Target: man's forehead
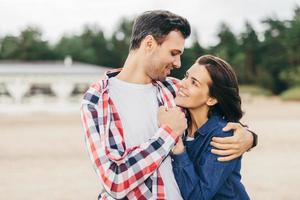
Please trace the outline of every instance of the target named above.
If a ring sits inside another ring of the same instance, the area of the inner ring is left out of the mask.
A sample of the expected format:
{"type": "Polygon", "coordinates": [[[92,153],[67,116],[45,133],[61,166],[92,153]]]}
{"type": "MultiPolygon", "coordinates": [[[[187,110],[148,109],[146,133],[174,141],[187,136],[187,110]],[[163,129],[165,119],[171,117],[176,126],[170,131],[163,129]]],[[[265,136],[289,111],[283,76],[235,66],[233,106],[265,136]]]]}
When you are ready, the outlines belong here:
{"type": "Polygon", "coordinates": [[[165,38],[162,44],[163,45],[167,47],[170,51],[176,51],[176,53],[182,54],[184,50],[185,40],[180,32],[176,31],[171,31],[165,38]]]}
{"type": "Polygon", "coordinates": [[[180,33],[182,32],[176,31],[172,31],[165,37],[165,41],[172,40],[173,42],[173,40],[177,41],[184,42],[185,40],[182,34],[180,33]]]}

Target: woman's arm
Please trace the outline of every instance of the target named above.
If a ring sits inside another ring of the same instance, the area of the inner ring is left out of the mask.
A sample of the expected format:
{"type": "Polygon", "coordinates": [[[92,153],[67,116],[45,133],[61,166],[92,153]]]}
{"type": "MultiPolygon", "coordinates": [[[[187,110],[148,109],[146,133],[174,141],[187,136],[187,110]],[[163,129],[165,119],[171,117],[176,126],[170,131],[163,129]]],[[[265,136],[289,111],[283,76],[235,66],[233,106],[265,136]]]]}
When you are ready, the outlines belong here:
{"type": "MultiPolygon", "coordinates": [[[[175,154],[174,155],[174,150],[172,155],[173,163],[172,161],[174,175],[182,195],[185,200],[189,200],[198,199],[205,200],[212,199],[213,197],[218,191],[232,172],[236,166],[240,162],[240,158],[235,159],[227,162],[219,162],[216,155],[210,152],[212,148],[210,145],[205,151],[202,158],[200,162],[200,166],[194,165],[185,150],[180,154],[175,154]]],[[[175,153],[177,148],[178,151],[178,147],[175,147],[175,153]]]]}

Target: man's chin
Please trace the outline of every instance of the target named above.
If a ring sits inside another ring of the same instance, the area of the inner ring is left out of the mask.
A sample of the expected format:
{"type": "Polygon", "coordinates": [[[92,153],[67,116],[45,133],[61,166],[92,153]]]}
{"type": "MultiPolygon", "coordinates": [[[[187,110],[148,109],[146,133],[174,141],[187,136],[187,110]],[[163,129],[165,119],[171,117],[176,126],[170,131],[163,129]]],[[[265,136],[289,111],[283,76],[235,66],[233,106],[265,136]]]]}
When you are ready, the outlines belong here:
{"type": "Polygon", "coordinates": [[[167,77],[165,76],[160,76],[162,77],[158,77],[158,81],[165,81],[167,77]]]}
{"type": "Polygon", "coordinates": [[[175,104],[180,107],[184,107],[182,103],[178,97],[176,97],[175,100],[175,104]]]}

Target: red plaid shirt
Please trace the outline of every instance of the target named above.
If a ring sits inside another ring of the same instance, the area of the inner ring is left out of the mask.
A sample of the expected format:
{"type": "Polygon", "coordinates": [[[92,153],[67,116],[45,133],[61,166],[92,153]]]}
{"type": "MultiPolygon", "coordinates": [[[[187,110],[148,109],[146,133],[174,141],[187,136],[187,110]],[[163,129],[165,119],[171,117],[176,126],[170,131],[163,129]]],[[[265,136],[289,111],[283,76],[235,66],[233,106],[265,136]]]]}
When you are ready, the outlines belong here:
{"type": "MultiPolygon", "coordinates": [[[[164,188],[164,184],[158,169],[160,164],[169,153],[176,143],[177,137],[169,127],[165,126],[160,127],[149,140],[137,146],[127,148],[124,139],[124,132],[120,118],[112,100],[109,96],[108,86],[110,77],[115,76],[121,69],[106,72],[105,79],[93,84],[85,94],[82,102],[81,111],[82,121],[85,132],[85,139],[89,155],[93,163],[94,168],[99,176],[101,183],[106,191],[100,194],[99,199],[128,199],[132,200],[139,199],[147,200],[152,199],[166,199],[164,188]]],[[[179,86],[177,80],[172,78],[167,78],[167,80],[162,82],[157,81],[152,84],[158,88],[158,97],[159,105],[164,105],[170,107],[175,107],[174,98],[179,86]]]]}

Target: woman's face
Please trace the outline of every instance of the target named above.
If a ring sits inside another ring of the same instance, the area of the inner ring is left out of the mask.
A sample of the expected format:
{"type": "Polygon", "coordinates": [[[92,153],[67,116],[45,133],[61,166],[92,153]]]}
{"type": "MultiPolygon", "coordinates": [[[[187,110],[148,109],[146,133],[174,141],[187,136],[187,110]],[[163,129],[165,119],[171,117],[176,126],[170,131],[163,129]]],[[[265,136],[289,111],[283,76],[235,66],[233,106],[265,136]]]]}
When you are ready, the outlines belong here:
{"type": "Polygon", "coordinates": [[[212,82],[211,78],[208,72],[204,66],[197,63],[195,63],[186,73],[185,77],[181,82],[179,90],[177,95],[175,99],[176,105],[189,109],[196,109],[205,106],[211,106],[215,104],[217,100],[209,96],[209,85],[213,83],[212,82]]]}

